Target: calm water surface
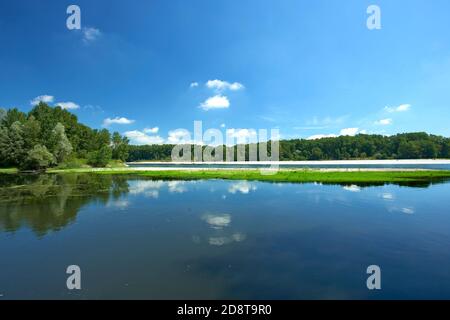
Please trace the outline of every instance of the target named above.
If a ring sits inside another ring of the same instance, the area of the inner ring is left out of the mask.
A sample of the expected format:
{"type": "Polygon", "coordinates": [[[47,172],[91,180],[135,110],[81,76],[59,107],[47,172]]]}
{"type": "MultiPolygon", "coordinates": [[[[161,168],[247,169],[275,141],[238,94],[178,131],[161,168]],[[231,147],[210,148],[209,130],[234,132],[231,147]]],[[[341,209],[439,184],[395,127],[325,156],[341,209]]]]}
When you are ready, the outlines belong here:
{"type": "Polygon", "coordinates": [[[181,299],[351,299],[450,298],[450,183],[443,183],[414,186],[385,185],[371,186],[272,183],[215,180],[186,182],[178,181],[154,181],[136,176],[74,175],[0,176],[0,299],[27,298],[94,299],[98,298],[181,299]],[[80,265],[82,272],[82,290],[76,293],[66,290],[66,267],[73,264],[80,265]],[[382,290],[375,292],[366,289],[366,267],[373,264],[380,265],[382,272],[382,290]]]}

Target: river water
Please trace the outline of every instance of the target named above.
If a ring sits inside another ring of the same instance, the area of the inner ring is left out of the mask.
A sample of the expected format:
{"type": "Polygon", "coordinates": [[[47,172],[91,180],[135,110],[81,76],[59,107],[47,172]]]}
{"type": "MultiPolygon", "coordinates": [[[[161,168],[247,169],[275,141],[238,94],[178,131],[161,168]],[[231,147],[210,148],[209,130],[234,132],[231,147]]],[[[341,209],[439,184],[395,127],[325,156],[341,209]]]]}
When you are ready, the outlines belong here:
{"type": "Polygon", "coordinates": [[[78,174],[33,176],[5,175],[0,180],[0,299],[99,299],[166,299],[367,299],[450,298],[450,183],[410,185],[327,185],[315,183],[299,184],[215,180],[203,181],[155,181],[142,177],[78,174]],[[81,291],[71,291],[66,288],[66,267],[77,264],[81,269],[81,291]],[[381,290],[371,291],[366,288],[367,268],[370,264],[381,267],[381,290]]]}

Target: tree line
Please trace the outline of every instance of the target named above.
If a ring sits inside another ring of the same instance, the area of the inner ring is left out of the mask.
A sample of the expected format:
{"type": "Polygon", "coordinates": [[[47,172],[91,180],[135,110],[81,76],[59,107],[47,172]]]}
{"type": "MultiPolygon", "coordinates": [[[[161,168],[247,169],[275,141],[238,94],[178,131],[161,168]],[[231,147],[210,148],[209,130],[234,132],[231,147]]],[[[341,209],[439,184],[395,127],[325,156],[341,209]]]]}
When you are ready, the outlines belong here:
{"type": "MultiPolygon", "coordinates": [[[[283,140],[279,142],[279,153],[280,161],[330,160],[371,159],[421,159],[450,158],[450,139],[441,136],[433,135],[422,132],[415,133],[404,133],[391,136],[362,134],[354,136],[345,136],[325,138],[314,140],[299,139],[289,140],[283,140]]],[[[134,146],[129,147],[129,154],[128,161],[150,160],[170,161],[171,157],[171,153],[174,145],[152,145],[134,146]]],[[[237,155],[237,146],[231,147],[222,146],[224,156],[231,148],[233,153],[237,155]]],[[[249,145],[245,145],[245,159],[249,161],[249,145]]],[[[270,143],[268,143],[268,148],[270,152],[270,143]]]]}
{"type": "Polygon", "coordinates": [[[52,107],[42,102],[35,106],[27,113],[22,112],[15,108],[7,110],[0,108],[0,167],[16,167],[22,170],[39,170],[82,159],[89,165],[97,167],[105,167],[111,159],[126,161],[128,157],[129,140],[116,132],[112,134],[106,129],[99,130],[90,128],[78,122],[77,116],[58,106],[52,107]]]}
{"type": "MultiPolygon", "coordinates": [[[[105,167],[112,159],[123,161],[138,161],[142,160],[157,161],[170,161],[174,145],[129,145],[129,140],[116,132],[112,134],[106,129],[93,129],[78,122],[77,116],[57,106],[53,107],[41,102],[26,113],[22,112],[15,108],[7,110],[0,108],[0,167],[16,167],[22,170],[39,170],[82,160],[89,165],[96,167],[105,167]]],[[[368,159],[419,159],[450,158],[450,139],[442,136],[432,135],[422,132],[415,133],[404,133],[391,136],[361,134],[354,136],[344,136],[311,140],[300,139],[288,140],[279,141],[279,157],[281,161],[368,159]]],[[[238,146],[228,147],[223,145],[223,155],[233,153],[237,159],[238,146]]],[[[250,145],[243,146],[245,151],[245,160],[249,160],[250,145]]],[[[269,152],[271,144],[267,144],[269,152]]],[[[190,146],[193,154],[194,146],[190,146]]]]}

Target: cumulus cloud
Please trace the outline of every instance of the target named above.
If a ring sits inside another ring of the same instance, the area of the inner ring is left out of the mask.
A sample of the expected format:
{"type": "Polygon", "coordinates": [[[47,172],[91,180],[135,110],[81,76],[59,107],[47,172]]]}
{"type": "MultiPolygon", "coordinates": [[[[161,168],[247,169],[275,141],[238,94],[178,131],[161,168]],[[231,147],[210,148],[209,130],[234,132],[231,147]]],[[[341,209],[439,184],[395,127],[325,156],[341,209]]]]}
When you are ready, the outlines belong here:
{"type": "Polygon", "coordinates": [[[410,104],[403,104],[396,107],[390,107],[386,106],[384,110],[390,113],[401,112],[405,112],[410,110],[411,106],[410,104]]]}
{"type": "Polygon", "coordinates": [[[142,131],[145,133],[150,134],[154,134],[158,133],[159,129],[159,127],[154,127],[152,128],[146,128],[142,131]]]}
{"type": "Polygon", "coordinates": [[[313,135],[307,138],[307,140],[315,140],[325,138],[334,138],[340,136],[354,136],[357,134],[365,134],[368,132],[365,130],[359,130],[359,128],[345,128],[341,130],[340,131],[339,135],[333,134],[319,134],[313,135]]]}
{"type": "Polygon", "coordinates": [[[215,79],[216,80],[211,80],[207,81],[206,86],[207,88],[216,90],[221,92],[226,90],[237,91],[245,88],[244,85],[238,82],[230,83],[226,81],[215,79]]]}
{"type": "Polygon", "coordinates": [[[108,126],[113,124],[126,125],[131,124],[135,122],[135,120],[131,120],[124,117],[117,117],[115,118],[108,118],[104,119],[103,126],[107,127],[108,126]]]}
{"type": "MultiPolygon", "coordinates": [[[[208,98],[202,103],[200,104],[200,108],[206,111],[213,109],[225,109],[230,107],[230,102],[227,96],[222,94],[226,91],[238,91],[244,89],[244,85],[238,82],[231,83],[226,81],[216,79],[214,80],[208,80],[205,85],[208,89],[212,89],[215,93],[215,95],[208,98]]],[[[198,82],[193,82],[195,83],[191,83],[191,88],[198,86],[198,82]]]]}
{"type": "Polygon", "coordinates": [[[384,193],[380,196],[385,200],[394,200],[395,198],[395,196],[391,193],[384,193]]]}
{"type": "Polygon", "coordinates": [[[130,139],[130,140],[132,144],[143,145],[163,144],[164,143],[164,139],[159,136],[150,136],[143,132],[136,130],[132,130],[134,131],[128,131],[124,133],[125,136],[130,139]]]}
{"type": "Polygon", "coordinates": [[[59,102],[55,104],[63,109],[70,110],[75,110],[80,108],[81,107],[77,104],[73,102],[59,102]]]}
{"type": "Polygon", "coordinates": [[[307,138],[307,140],[316,140],[324,138],[333,138],[338,136],[334,134],[316,134],[318,135],[313,135],[307,138]]]}
{"type": "Polygon", "coordinates": [[[178,130],[169,131],[167,141],[170,144],[190,144],[192,143],[191,139],[191,135],[189,131],[185,129],[176,129],[178,130]]]}
{"type": "Polygon", "coordinates": [[[189,190],[187,188],[186,185],[186,181],[169,181],[167,184],[169,192],[172,193],[183,193],[189,190]]]}
{"type": "MultiPolygon", "coordinates": [[[[49,103],[53,103],[55,99],[55,97],[50,95],[40,95],[31,100],[30,103],[33,107],[41,102],[49,104],[49,103]]],[[[77,104],[69,101],[70,102],[59,102],[54,105],[59,106],[63,109],[72,110],[78,109],[81,107],[77,104]]]]}
{"type": "Polygon", "coordinates": [[[86,43],[93,42],[98,39],[101,35],[101,34],[100,30],[92,27],[86,27],[82,29],[83,37],[83,41],[86,43]]]}
{"type": "Polygon", "coordinates": [[[376,121],[375,120],[375,125],[383,125],[381,126],[391,125],[393,121],[391,118],[386,118],[388,119],[383,119],[376,121]]]}
{"type": "Polygon", "coordinates": [[[345,128],[340,131],[340,135],[345,136],[355,136],[359,131],[359,129],[357,128],[345,128]]]}
{"type": "Polygon", "coordinates": [[[216,95],[216,96],[211,97],[204,101],[199,107],[206,111],[213,109],[220,109],[229,108],[230,104],[230,103],[227,97],[225,96],[220,95],[216,95]]]}
{"type": "Polygon", "coordinates": [[[199,83],[197,82],[193,82],[190,84],[190,88],[194,88],[199,86],[199,83]]]}
{"type": "Polygon", "coordinates": [[[233,194],[239,193],[246,194],[250,193],[252,191],[258,190],[257,189],[256,185],[253,184],[248,182],[249,181],[244,181],[240,182],[234,183],[229,186],[228,191],[229,192],[233,194]]]}
{"type": "Polygon", "coordinates": [[[344,189],[351,192],[360,192],[361,190],[361,188],[359,186],[355,185],[352,185],[348,186],[344,186],[343,189],[344,189]]]}
{"type": "Polygon", "coordinates": [[[54,100],[54,96],[48,95],[40,95],[31,100],[30,103],[33,107],[41,102],[48,103],[52,103],[54,100]]]}
{"type": "Polygon", "coordinates": [[[211,227],[214,229],[222,229],[229,226],[231,222],[231,215],[227,214],[205,214],[202,219],[211,227]]]}
{"type": "Polygon", "coordinates": [[[145,180],[147,181],[130,181],[129,184],[129,193],[133,195],[137,195],[141,194],[147,197],[153,198],[156,199],[159,197],[159,190],[164,186],[165,182],[161,181],[145,180]]]}

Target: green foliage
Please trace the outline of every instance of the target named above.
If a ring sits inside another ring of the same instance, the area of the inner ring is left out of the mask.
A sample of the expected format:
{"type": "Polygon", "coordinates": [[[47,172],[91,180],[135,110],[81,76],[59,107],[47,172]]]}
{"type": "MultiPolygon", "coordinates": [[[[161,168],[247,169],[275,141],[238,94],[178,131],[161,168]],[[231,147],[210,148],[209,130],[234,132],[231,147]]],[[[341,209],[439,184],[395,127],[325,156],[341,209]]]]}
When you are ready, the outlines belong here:
{"type": "MultiPolygon", "coordinates": [[[[98,130],[92,129],[78,122],[77,117],[68,111],[58,107],[51,107],[44,103],[39,103],[27,114],[15,109],[5,110],[0,108],[0,167],[19,167],[23,170],[63,164],[70,159],[80,158],[85,159],[90,155],[90,159],[95,159],[96,166],[106,165],[108,162],[104,160],[110,158],[111,135],[107,129],[98,130]],[[42,147],[53,156],[52,162],[44,150],[42,147]],[[30,159],[30,151],[32,156],[30,159]]],[[[128,139],[122,137],[117,133],[115,137],[114,152],[115,159],[124,160],[128,157],[128,139]]]]}
{"type": "Polygon", "coordinates": [[[18,121],[19,122],[23,123],[25,122],[27,117],[26,114],[20,111],[16,108],[14,108],[8,110],[2,121],[2,125],[7,126],[5,127],[10,127],[13,123],[18,121]]]}
{"type": "Polygon", "coordinates": [[[7,111],[3,108],[0,108],[0,124],[1,124],[3,120],[6,116],[7,115],[7,111]]]}
{"type": "Polygon", "coordinates": [[[49,167],[55,163],[54,155],[48,151],[46,147],[39,144],[37,144],[27,153],[27,157],[24,162],[20,164],[21,169],[34,170],[40,170],[45,169],[49,167]]]}
{"type": "Polygon", "coordinates": [[[89,165],[91,165],[95,167],[105,167],[109,162],[112,158],[112,152],[111,148],[105,145],[101,147],[98,151],[94,151],[90,153],[89,153],[87,161],[89,165]]]}
{"type": "Polygon", "coordinates": [[[142,160],[155,161],[159,160],[160,161],[168,161],[171,159],[171,155],[174,145],[165,144],[167,145],[138,145],[140,146],[133,145],[129,146],[129,155],[127,161],[137,161],[142,160]]]}
{"type": "Polygon", "coordinates": [[[450,158],[450,139],[447,139],[449,140],[445,142],[442,149],[442,156],[445,158],[450,158]]]}
{"type": "Polygon", "coordinates": [[[57,168],[60,169],[74,169],[90,167],[87,164],[87,160],[85,159],[76,158],[72,156],[71,156],[63,162],[58,164],[57,168]]]}
{"type": "Polygon", "coordinates": [[[9,137],[8,144],[6,147],[6,162],[14,166],[19,166],[23,159],[25,159],[27,154],[27,150],[25,148],[24,132],[22,123],[16,120],[9,129],[8,136],[9,137]]]}
{"type": "Polygon", "coordinates": [[[126,161],[129,155],[129,141],[127,137],[121,137],[119,133],[114,131],[112,139],[112,158],[116,160],[126,161]]]}
{"type": "MultiPolygon", "coordinates": [[[[332,138],[326,138],[315,140],[308,140],[300,139],[280,141],[280,161],[329,160],[366,159],[409,159],[450,158],[450,139],[441,136],[431,135],[424,133],[407,133],[393,136],[371,135],[344,136],[332,138]]],[[[128,161],[138,161],[142,160],[155,161],[170,161],[173,145],[146,145],[144,146],[130,146],[128,161]]],[[[246,153],[246,160],[249,160],[247,144],[246,153]]],[[[236,155],[236,147],[234,147],[234,152],[236,155]]]]}
{"type": "Polygon", "coordinates": [[[71,144],[66,135],[64,126],[59,122],[55,127],[52,133],[52,150],[55,157],[58,163],[62,163],[71,153],[73,149],[71,144]]]}
{"type": "Polygon", "coordinates": [[[32,149],[35,145],[40,143],[40,139],[41,129],[40,122],[36,120],[33,116],[31,116],[24,122],[23,126],[24,138],[24,144],[26,149],[32,149]]]}
{"type": "Polygon", "coordinates": [[[314,147],[312,150],[311,155],[311,159],[314,160],[318,160],[322,159],[323,155],[323,153],[321,149],[317,147],[314,147]]]}
{"type": "Polygon", "coordinates": [[[12,166],[10,159],[9,149],[11,144],[9,136],[9,130],[7,127],[1,126],[0,127],[0,166],[4,167],[11,166],[12,166]]]}

